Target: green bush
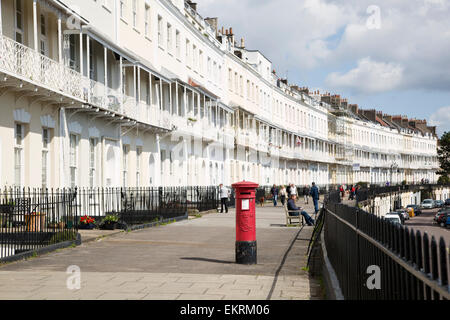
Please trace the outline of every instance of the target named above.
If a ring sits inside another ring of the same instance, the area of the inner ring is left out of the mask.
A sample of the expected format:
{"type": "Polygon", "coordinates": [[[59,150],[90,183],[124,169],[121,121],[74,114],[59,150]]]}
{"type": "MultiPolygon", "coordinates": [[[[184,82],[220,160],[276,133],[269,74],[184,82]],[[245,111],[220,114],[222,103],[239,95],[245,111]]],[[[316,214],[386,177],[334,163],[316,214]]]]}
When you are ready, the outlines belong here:
{"type": "Polygon", "coordinates": [[[450,178],[446,175],[442,175],[444,176],[440,176],[438,180],[438,184],[450,184],[450,178]]]}

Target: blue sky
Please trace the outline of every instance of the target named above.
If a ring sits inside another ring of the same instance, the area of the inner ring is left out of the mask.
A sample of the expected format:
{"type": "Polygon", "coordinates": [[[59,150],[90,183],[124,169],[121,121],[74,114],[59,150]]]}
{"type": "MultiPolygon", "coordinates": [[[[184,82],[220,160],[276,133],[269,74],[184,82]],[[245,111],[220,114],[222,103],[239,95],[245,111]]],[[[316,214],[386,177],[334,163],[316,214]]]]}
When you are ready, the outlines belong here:
{"type": "Polygon", "coordinates": [[[273,62],[273,67],[281,77],[288,73],[290,83],[332,93],[338,93],[348,98],[350,103],[356,103],[363,108],[375,108],[386,113],[406,115],[411,118],[426,119],[433,125],[437,125],[439,134],[450,130],[450,54],[450,0],[298,0],[197,0],[199,13],[204,17],[219,17],[219,27],[233,27],[237,40],[244,36],[247,48],[261,50],[273,62]]]}

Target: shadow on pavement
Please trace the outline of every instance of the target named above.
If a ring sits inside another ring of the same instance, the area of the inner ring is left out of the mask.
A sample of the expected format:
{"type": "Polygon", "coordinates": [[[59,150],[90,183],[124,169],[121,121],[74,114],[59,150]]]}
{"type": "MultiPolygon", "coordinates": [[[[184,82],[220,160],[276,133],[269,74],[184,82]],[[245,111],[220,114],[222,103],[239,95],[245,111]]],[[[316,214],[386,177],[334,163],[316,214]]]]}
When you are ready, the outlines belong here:
{"type": "Polygon", "coordinates": [[[199,261],[215,263],[224,264],[235,264],[235,261],[227,261],[212,259],[203,258],[193,257],[183,257],[179,259],[185,260],[198,261],[199,261]]]}

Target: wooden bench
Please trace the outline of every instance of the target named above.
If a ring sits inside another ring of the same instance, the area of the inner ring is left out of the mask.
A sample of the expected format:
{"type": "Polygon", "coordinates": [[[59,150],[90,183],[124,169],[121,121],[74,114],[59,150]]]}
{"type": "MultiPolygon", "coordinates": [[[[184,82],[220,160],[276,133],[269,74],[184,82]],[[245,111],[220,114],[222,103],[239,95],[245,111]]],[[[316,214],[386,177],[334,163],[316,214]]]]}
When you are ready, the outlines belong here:
{"type": "Polygon", "coordinates": [[[289,211],[287,207],[287,203],[285,203],[284,208],[285,213],[286,217],[286,226],[297,224],[300,226],[304,226],[305,223],[304,218],[300,213],[299,216],[293,216],[289,214],[291,213],[298,212],[300,211],[289,211]],[[293,222],[294,220],[294,224],[293,222]]]}

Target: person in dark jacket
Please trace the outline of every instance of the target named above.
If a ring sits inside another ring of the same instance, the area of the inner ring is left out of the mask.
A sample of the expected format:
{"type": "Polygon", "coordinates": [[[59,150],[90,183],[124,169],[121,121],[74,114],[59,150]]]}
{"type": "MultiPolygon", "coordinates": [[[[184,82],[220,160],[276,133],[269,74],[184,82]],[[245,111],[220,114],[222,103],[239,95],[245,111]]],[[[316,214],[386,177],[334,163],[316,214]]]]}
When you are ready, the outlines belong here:
{"type": "Polygon", "coordinates": [[[303,194],[305,202],[305,204],[309,204],[309,200],[310,190],[309,186],[306,185],[303,189],[303,194]]]}
{"type": "Polygon", "coordinates": [[[289,184],[286,189],[288,198],[290,198],[291,194],[291,184],[289,184]]]}
{"type": "Polygon", "coordinates": [[[319,191],[315,183],[313,181],[312,186],[310,193],[311,196],[314,204],[315,209],[315,213],[316,215],[319,211],[319,191]]]}
{"type": "Polygon", "coordinates": [[[271,193],[273,200],[273,202],[275,207],[277,206],[277,202],[279,193],[279,189],[277,188],[275,184],[274,184],[272,188],[271,189],[271,193]]]}
{"type": "Polygon", "coordinates": [[[297,211],[293,213],[290,212],[290,215],[293,216],[298,216],[301,214],[305,219],[308,226],[313,226],[315,223],[314,219],[313,219],[309,216],[307,212],[306,212],[301,208],[297,207],[295,202],[297,197],[295,194],[292,194],[289,199],[287,203],[287,207],[288,211],[297,211]]]}

